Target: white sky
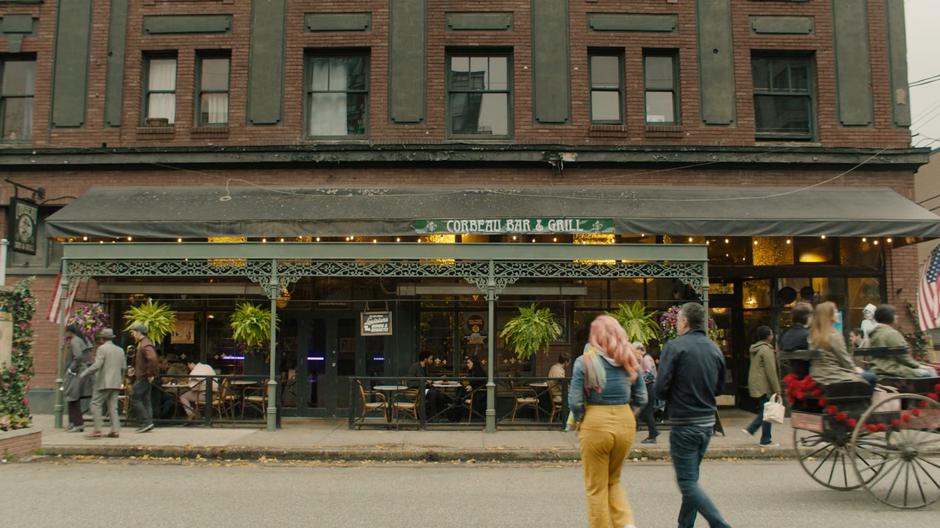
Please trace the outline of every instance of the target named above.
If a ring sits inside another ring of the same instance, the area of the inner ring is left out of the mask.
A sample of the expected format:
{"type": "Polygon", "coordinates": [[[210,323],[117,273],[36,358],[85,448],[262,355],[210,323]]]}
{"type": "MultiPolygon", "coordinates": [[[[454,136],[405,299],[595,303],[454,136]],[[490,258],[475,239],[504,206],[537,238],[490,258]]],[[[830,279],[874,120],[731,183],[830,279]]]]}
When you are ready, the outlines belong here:
{"type": "MultiPolygon", "coordinates": [[[[915,81],[940,74],[940,0],[905,0],[908,59],[908,70],[909,82],[915,81]]],[[[940,147],[940,80],[931,84],[910,88],[912,109],[912,134],[920,134],[913,137],[912,142],[915,146],[928,146],[936,149],[940,147]]]]}

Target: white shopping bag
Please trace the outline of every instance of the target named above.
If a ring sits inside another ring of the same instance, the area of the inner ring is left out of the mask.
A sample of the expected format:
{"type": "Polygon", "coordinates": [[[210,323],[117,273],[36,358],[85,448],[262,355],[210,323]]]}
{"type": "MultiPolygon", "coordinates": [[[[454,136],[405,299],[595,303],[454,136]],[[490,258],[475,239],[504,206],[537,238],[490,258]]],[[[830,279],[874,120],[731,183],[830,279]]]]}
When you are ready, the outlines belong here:
{"type": "Polygon", "coordinates": [[[777,393],[773,394],[768,402],[764,404],[763,415],[763,421],[780,424],[784,423],[785,411],[785,407],[782,403],[782,400],[777,393]]]}

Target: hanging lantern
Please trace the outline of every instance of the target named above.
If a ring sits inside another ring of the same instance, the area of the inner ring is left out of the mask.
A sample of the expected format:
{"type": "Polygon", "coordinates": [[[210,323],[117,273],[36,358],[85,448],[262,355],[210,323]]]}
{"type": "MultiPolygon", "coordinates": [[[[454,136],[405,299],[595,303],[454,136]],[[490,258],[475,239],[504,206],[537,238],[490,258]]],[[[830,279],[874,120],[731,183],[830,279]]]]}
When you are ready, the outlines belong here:
{"type": "Polygon", "coordinates": [[[276,300],[276,305],[278,309],[284,309],[288,304],[291,298],[290,293],[287,288],[282,288],[276,300]]]}

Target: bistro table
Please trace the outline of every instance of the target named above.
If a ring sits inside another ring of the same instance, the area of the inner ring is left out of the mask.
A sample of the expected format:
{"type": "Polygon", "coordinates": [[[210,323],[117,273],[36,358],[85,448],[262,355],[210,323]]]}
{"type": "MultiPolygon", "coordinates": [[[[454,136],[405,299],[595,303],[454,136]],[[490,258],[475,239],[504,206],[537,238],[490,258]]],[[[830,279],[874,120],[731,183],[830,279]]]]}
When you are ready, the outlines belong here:
{"type": "Polygon", "coordinates": [[[384,393],[386,397],[387,409],[386,418],[388,423],[391,423],[392,419],[392,412],[393,408],[392,401],[392,396],[396,393],[408,389],[408,386],[398,385],[377,385],[372,387],[371,389],[384,393]]]}

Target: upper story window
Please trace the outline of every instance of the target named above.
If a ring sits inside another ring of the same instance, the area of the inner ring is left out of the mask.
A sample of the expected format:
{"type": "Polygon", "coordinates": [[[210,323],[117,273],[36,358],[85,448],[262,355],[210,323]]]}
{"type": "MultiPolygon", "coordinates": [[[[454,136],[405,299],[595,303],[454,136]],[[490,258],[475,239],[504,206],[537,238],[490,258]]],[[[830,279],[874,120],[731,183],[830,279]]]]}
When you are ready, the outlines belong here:
{"type": "Polygon", "coordinates": [[[678,100],[679,99],[677,57],[674,51],[649,50],[644,53],[645,112],[645,120],[647,124],[656,125],[675,125],[679,123],[678,100]]]}
{"type": "Polygon", "coordinates": [[[202,54],[198,58],[197,92],[198,96],[196,113],[198,126],[223,126],[229,123],[229,99],[230,59],[227,55],[215,54],[202,54]]]}
{"type": "Polygon", "coordinates": [[[145,87],[144,100],[145,104],[144,123],[149,126],[165,126],[175,124],[176,102],[176,83],[177,61],[175,56],[156,55],[146,57],[145,72],[145,87]]]}
{"type": "Polygon", "coordinates": [[[623,124],[623,60],[621,54],[612,52],[591,52],[589,59],[591,122],[595,124],[623,124]]]}
{"type": "Polygon", "coordinates": [[[312,136],[328,137],[335,136],[361,136],[366,135],[369,80],[368,56],[363,53],[338,55],[312,55],[307,57],[307,135],[312,136]]]}
{"type": "Polygon", "coordinates": [[[759,139],[812,139],[814,131],[814,89],[812,57],[806,56],[780,56],[776,55],[762,56],[754,55],[752,59],[752,70],[754,90],[754,103],[756,134],[759,139]]]}
{"type": "Polygon", "coordinates": [[[25,141],[30,139],[32,131],[33,98],[35,90],[35,60],[31,58],[0,58],[0,127],[3,141],[25,141]]]}
{"type": "Polygon", "coordinates": [[[457,52],[448,56],[447,81],[447,112],[449,134],[453,136],[467,136],[477,138],[506,138],[510,136],[512,111],[511,104],[510,54],[484,53],[480,54],[457,52]]]}

